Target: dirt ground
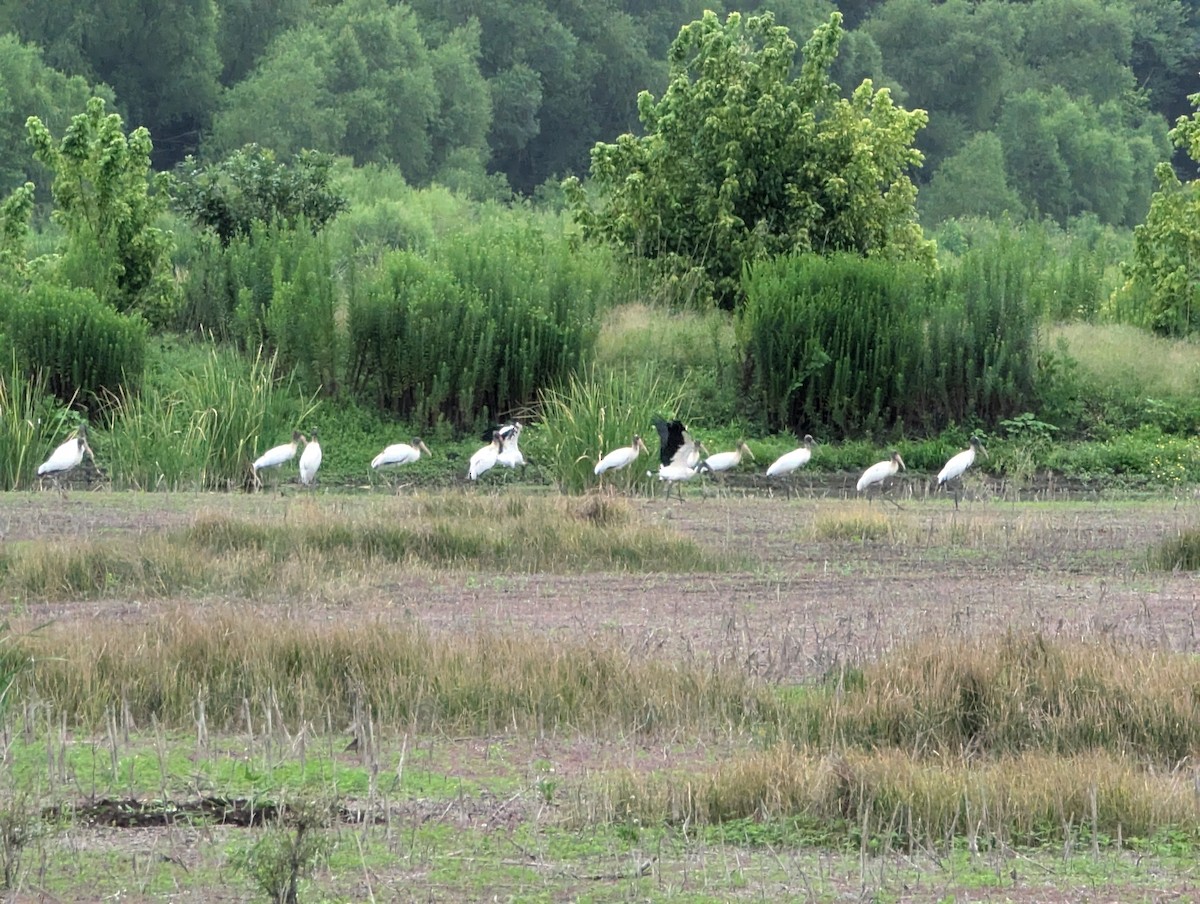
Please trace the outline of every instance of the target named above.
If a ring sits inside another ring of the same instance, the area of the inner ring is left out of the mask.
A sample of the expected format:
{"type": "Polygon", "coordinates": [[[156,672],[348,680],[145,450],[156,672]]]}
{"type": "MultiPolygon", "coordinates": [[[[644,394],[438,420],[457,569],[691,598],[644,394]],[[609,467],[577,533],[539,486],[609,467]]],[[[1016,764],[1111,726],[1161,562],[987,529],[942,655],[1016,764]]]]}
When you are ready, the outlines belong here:
{"type": "MultiPolygon", "coordinates": [[[[656,657],[702,656],[730,660],[769,680],[787,682],[812,678],[843,662],[862,662],[930,632],[983,636],[1014,629],[1072,638],[1115,638],[1161,649],[1196,652],[1200,584],[1193,575],[1147,569],[1146,552],[1165,536],[1200,525],[1200,502],[1195,497],[1136,499],[1098,493],[1044,500],[1008,500],[997,494],[965,500],[958,511],[947,497],[864,503],[835,489],[792,498],[737,487],[723,494],[690,492],[684,502],[640,498],[629,502],[637,518],[690,537],[709,548],[745,557],[747,568],[722,574],[500,574],[463,571],[380,574],[351,592],[290,601],[187,600],[190,608],[256,605],[282,616],[319,621],[397,619],[451,632],[500,629],[545,631],[566,641],[603,637],[656,657]]],[[[1085,883],[1056,873],[1054,863],[1010,856],[997,866],[1005,874],[995,888],[978,888],[934,862],[874,866],[812,854],[720,850],[727,883],[694,900],[719,900],[726,894],[765,900],[1062,902],[1179,901],[1200,899],[1192,869],[1151,872],[1130,885],[1126,863],[1085,883]],[[754,859],[771,861],[754,880],[754,859]]],[[[137,537],[188,523],[199,509],[284,518],[296,498],[98,493],[9,494],[0,501],[0,544],[55,543],[107,533],[137,537]]],[[[550,763],[563,780],[617,763],[658,768],[690,757],[705,760],[721,753],[701,747],[633,750],[623,741],[448,739],[437,755],[467,775],[503,744],[511,761],[550,763]]],[[[615,872],[611,881],[547,882],[535,900],[690,900],[662,890],[687,886],[688,876],[713,866],[665,859],[651,867],[649,888],[615,872]]],[[[234,829],[189,833],[75,829],[70,844],[141,852],[188,862],[234,829]]],[[[14,625],[110,617],[135,622],[180,605],[184,600],[25,601],[10,617],[14,625]]],[[[483,900],[401,870],[371,887],[340,885],[337,900],[483,900]]],[[[438,817],[511,826],[536,817],[536,794],[498,805],[467,798],[438,817]]],[[[181,891],[176,897],[192,900],[249,900],[244,891],[207,895],[181,891]]],[[[347,497],[331,494],[302,504],[348,506],[347,497]]],[[[34,890],[9,900],[59,900],[34,890]]],[[[524,900],[500,887],[486,900],[524,900]]],[[[121,900],[159,899],[126,891],[121,900]]]]}

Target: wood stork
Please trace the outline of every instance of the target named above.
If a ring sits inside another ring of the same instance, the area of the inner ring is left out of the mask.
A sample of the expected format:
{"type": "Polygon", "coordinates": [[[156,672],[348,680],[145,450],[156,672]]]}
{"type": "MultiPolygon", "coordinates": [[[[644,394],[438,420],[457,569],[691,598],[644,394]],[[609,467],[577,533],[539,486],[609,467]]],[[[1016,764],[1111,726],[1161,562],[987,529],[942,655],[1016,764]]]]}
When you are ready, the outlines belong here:
{"type": "Polygon", "coordinates": [[[309,486],[314,485],[323,457],[322,448],[317,438],[318,430],[314,427],[301,456],[299,466],[301,484],[309,486]]]}
{"type": "Polygon", "coordinates": [[[411,443],[400,443],[389,445],[372,460],[370,467],[374,470],[391,467],[397,467],[418,461],[423,453],[430,456],[430,451],[420,438],[414,438],[411,443]]]}
{"type": "Polygon", "coordinates": [[[957,481],[954,492],[955,509],[958,508],[962,485],[962,478],[966,471],[974,464],[977,452],[982,451],[985,457],[990,457],[977,436],[970,436],[969,447],[950,458],[937,476],[937,488],[940,489],[945,485],[953,481],[957,481]]]}
{"type": "Polygon", "coordinates": [[[60,477],[77,467],[82,462],[85,452],[95,466],[94,454],[87,442],[86,433],[87,429],[85,424],[80,424],[75,436],[60,444],[38,468],[36,473],[40,477],[51,476],[56,486],[60,477]]]}
{"type": "Polygon", "coordinates": [[[811,459],[815,442],[812,436],[806,434],[803,440],[803,445],[779,457],[769,467],[766,473],[768,477],[785,476],[807,464],[811,459]]]}
{"type": "Polygon", "coordinates": [[[748,455],[754,461],[755,456],[744,440],[740,440],[734,451],[716,453],[705,458],[698,468],[702,471],[707,471],[718,476],[719,481],[724,479],[724,472],[736,468],[740,463],[744,455],[748,455]]]}
{"type": "MultiPolygon", "coordinates": [[[[803,441],[803,445],[786,453],[775,460],[768,468],[766,474],[768,478],[784,478],[789,476],[795,471],[805,466],[812,458],[815,441],[810,434],[805,434],[803,441]]],[[[790,495],[793,487],[789,484],[788,489],[790,495]]]]}
{"type": "Polygon", "coordinates": [[[502,440],[498,434],[493,432],[491,440],[487,445],[479,449],[472,455],[469,463],[468,478],[472,480],[478,480],[481,475],[496,465],[501,449],[502,440]]]}
{"type": "Polygon", "coordinates": [[[856,488],[858,492],[865,492],[871,485],[880,484],[896,475],[898,471],[905,468],[903,461],[898,451],[894,451],[889,459],[877,463],[866,469],[858,481],[856,488]]]}
{"type": "MultiPolygon", "coordinates": [[[[658,472],[659,481],[668,481],[667,498],[669,499],[671,487],[682,481],[689,480],[697,474],[703,448],[701,444],[696,443],[679,419],[669,422],[657,417],[654,423],[660,438],[660,466],[658,472]]],[[[682,488],[678,487],[679,500],[682,501],[682,488]]]]}
{"type": "Polygon", "coordinates": [[[526,465],[525,459],[519,448],[519,438],[522,428],[521,424],[515,421],[507,425],[497,428],[495,432],[500,441],[500,449],[496,463],[512,469],[526,465]]]}
{"type": "Polygon", "coordinates": [[[598,476],[610,471],[620,470],[628,466],[643,452],[648,452],[644,442],[640,436],[635,434],[631,445],[612,450],[600,459],[594,469],[594,474],[598,476]]]}
{"type": "Polygon", "coordinates": [[[297,452],[298,446],[306,440],[299,431],[293,431],[291,442],[273,447],[262,454],[253,462],[252,467],[256,482],[259,481],[258,472],[272,468],[276,468],[293,459],[297,452]]]}

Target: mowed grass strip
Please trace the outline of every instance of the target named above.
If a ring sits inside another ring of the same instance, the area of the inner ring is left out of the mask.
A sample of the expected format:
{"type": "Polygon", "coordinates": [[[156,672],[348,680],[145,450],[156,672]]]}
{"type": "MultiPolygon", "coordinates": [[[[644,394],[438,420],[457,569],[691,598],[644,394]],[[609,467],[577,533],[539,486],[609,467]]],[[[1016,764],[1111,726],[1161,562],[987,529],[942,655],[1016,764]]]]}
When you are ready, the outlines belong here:
{"type": "Polygon", "coordinates": [[[319,592],[325,584],[347,577],[376,575],[381,565],[519,573],[599,571],[616,572],[705,572],[741,570],[750,567],[743,557],[705,549],[669,527],[645,522],[629,502],[620,498],[477,497],[448,493],[429,497],[393,500],[367,507],[323,505],[309,500],[259,518],[209,511],[198,514],[189,526],[149,536],[118,535],[49,544],[16,544],[0,558],[0,585],[8,594],[50,600],[88,599],[116,595],[164,596],[193,593],[232,593],[257,597],[287,588],[289,592],[319,592]]]}
{"type": "Polygon", "coordinates": [[[821,752],[782,743],[769,749],[730,758],[710,773],[640,773],[630,770],[615,771],[565,796],[569,802],[568,821],[575,825],[617,824],[715,826],[746,819],[760,823],[789,820],[810,837],[821,837],[835,845],[853,841],[893,847],[941,849],[964,837],[981,848],[999,843],[1029,846],[1077,841],[1082,837],[1104,846],[1118,839],[1149,839],[1180,831],[1195,845],[1200,811],[1192,770],[1186,767],[1164,772],[1148,770],[1128,757],[1104,751],[1062,757],[1037,750],[982,763],[969,757],[923,759],[897,749],[821,752]]]}

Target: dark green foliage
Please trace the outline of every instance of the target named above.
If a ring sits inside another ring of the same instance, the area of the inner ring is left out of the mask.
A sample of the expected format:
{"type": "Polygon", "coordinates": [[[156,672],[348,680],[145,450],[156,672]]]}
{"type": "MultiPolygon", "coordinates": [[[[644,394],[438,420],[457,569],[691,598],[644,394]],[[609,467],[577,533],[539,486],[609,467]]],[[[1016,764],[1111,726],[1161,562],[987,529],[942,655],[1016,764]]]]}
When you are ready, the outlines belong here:
{"type": "Polygon", "coordinates": [[[1029,406],[1034,397],[1036,307],[1028,298],[1029,276],[1022,256],[1001,244],[970,251],[958,266],[934,278],[913,267],[844,256],[825,259],[801,255],[758,265],[746,277],[747,303],[743,323],[751,406],[770,428],[845,435],[878,434],[903,430],[937,431],[951,424],[978,420],[988,424],[1029,406]]]}
{"type": "Polygon", "coordinates": [[[349,307],[349,381],[355,393],[423,428],[444,419],[458,428],[474,429],[479,423],[507,416],[533,403],[540,388],[565,380],[593,346],[597,330],[597,313],[612,293],[613,274],[606,254],[572,252],[566,240],[553,240],[531,227],[488,225],[448,238],[428,257],[405,251],[394,252],[352,286],[349,307]]]}
{"type": "Polygon", "coordinates": [[[10,341],[20,367],[31,379],[40,378],[48,391],[64,402],[92,407],[123,390],[136,388],[142,376],[146,341],[146,324],[140,317],[120,314],[99,300],[90,290],[61,287],[45,282],[35,282],[27,292],[0,286],[0,328],[10,341]]]}
{"type": "Polygon", "coordinates": [[[302,221],[315,231],[319,231],[345,209],[347,200],[331,187],[333,157],[314,151],[304,151],[294,154],[291,163],[276,162],[273,151],[251,144],[237,150],[219,163],[204,166],[190,156],[184,160],[177,175],[176,200],[179,207],[198,224],[215,232],[225,246],[235,237],[248,235],[254,222],[270,224],[280,222],[295,229],[302,221]]]}

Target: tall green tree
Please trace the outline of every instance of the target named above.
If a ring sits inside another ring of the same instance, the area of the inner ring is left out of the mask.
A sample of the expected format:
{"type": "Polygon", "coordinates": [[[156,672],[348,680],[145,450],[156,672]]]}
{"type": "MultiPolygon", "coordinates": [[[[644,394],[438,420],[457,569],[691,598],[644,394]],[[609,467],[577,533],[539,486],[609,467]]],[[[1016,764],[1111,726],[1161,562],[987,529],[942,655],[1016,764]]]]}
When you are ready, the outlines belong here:
{"type": "MultiPolygon", "coordinates": [[[[61,131],[66,128],[72,115],[82,109],[95,91],[82,77],[64,75],[45,64],[42,51],[34,45],[23,43],[14,34],[0,35],[0,196],[30,180],[43,181],[46,174],[34,161],[27,143],[26,121],[31,111],[38,111],[50,129],[61,131]]],[[[101,86],[100,93],[111,103],[111,92],[101,86]]]]}
{"type": "Polygon", "coordinates": [[[842,37],[841,16],[834,12],[805,45],[798,77],[792,78],[796,45],[770,15],[745,18],[732,12],[723,23],[711,12],[682,29],[670,52],[671,82],[660,101],[645,91],[638,98],[644,135],[622,135],[615,144],[597,144],[592,152],[591,179],[587,186],[574,177],[565,183],[572,209],[586,236],[610,241],[639,256],[662,259],[679,269],[701,268],[723,305],[736,303],[743,266],[751,261],[791,251],[848,251],[869,256],[932,260],[932,250],[915,219],[916,190],[907,172],[922,161],[911,142],[926,120],[925,112],[898,109],[887,92],[865,81],[846,99],[827,76],[842,37]]]}
{"type": "MultiPolygon", "coordinates": [[[[1152,199],[1146,221],[1134,229],[1134,256],[1128,267],[1129,277],[1147,290],[1152,324],[1156,331],[1169,335],[1189,335],[1200,331],[1200,180],[1181,181],[1171,165],[1163,162],[1154,170],[1159,187],[1152,199]]],[[[1170,133],[1172,143],[1185,152],[1192,161],[1200,164],[1200,112],[1195,111],[1189,116],[1180,117],[1170,133]]],[[[1200,109],[1200,92],[1189,97],[1193,106],[1200,109]]]]}
{"type": "Polygon", "coordinates": [[[142,126],[126,135],[120,115],[107,112],[103,98],[90,98],[85,112],[74,116],[62,139],[57,141],[43,121],[32,115],[27,122],[28,136],[35,158],[53,172],[53,218],[62,225],[66,237],[55,270],[64,282],[93,290],[97,297],[122,312],[140,311],[152,324],[164,324],[171,315],[173,296],[170,263],[172,237],[157,224],[169,203],[169,175],[151,172],[152,143],[149,132],[142,126]]]}

